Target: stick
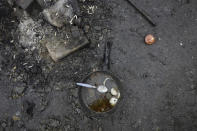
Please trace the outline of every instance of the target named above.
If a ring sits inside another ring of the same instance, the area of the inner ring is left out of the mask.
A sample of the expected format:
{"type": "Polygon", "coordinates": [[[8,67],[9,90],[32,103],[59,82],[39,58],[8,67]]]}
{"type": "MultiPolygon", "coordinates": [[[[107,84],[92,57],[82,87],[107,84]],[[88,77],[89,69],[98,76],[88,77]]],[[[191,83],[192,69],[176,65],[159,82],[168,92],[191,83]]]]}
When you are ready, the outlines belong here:
{"type": "Polygon", "coordinates": [[[156,26],[157,24],[156,23],[150,16],[146,11],[141,8],[140,8],[136,5],[137,4],[132,1],[134,0],[125,0],[132,6],[144,17],[151,25],[156,26]]]}
{"type": "Polygon", "coordinates": [[[108,42],[105,44],[104,51],[104,56],[103,56],[104,68],[103,66],[104,70],[108,70],[107,69],[109,70],[110,69],[110,65],[111,61],[110,58],[111,52],[112,42],[110,42],[112,41],[108,42]]]}

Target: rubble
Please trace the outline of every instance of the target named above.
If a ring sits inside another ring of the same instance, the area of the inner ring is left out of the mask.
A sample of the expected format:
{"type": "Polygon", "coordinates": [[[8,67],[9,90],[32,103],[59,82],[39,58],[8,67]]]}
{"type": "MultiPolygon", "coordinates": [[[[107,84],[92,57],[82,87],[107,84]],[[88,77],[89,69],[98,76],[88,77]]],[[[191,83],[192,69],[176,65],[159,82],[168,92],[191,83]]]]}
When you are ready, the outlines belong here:
{"type": "Polygon", "coordinates": [[[1,3],[0,1],[0,18],[4,16],[8,15],[9,11],[9,8],[5,6],[5,3],[1,3]]]}
{"type": "Polygon", "coordinates": [[[65,24],[70,22],[74,16],[74,14],[72,6],[70,5],[68,0],[59,0],[57,3],[49,8],[43,10],[43,14],[46,20],[52,25],[57,27],[61,27],[65,24]]]}
{"type": "Polygon", "coordinates": [[[33,20],[33,19],[29,17],[26,19],[21,21],[18,27],[19,35],[19,43],[24,47],[30,49],[35,49],[36,45],[37,47],[40,40],[41,40],[41,36],[39,36],[40,33],[39,32],[42,28],[41,29],[41,24],[38,23],[34,21],[33,20]]]}

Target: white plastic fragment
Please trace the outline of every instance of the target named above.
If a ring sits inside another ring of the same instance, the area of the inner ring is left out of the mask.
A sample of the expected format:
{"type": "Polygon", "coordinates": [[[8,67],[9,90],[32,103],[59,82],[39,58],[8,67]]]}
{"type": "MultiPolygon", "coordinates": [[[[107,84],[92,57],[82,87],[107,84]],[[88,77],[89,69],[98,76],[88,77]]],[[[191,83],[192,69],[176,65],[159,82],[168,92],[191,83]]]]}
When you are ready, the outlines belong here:
{"type": "Polygon", "coordinates": [[[118,91],[114,88],[111,88],[111,93],[113,96],[117,96],[118,95],[118,91]]]}
{"type": "Polygon", "coordinates": [[[109,102],[111,102],[109,103],[113,106],[115,106],[118,101],[118,99],[114,97],[112,97],[109,102]]]}

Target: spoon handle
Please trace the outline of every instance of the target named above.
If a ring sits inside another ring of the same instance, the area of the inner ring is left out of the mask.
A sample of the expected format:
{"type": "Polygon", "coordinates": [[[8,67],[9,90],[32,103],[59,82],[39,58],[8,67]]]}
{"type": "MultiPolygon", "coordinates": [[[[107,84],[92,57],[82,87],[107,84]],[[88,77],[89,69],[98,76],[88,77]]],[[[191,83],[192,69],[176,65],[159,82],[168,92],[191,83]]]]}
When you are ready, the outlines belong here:
{"type": "Polygon", "coordinates": [[[76,83],[76,85],[89,88],[96,88],[96,86],[93,86],[89,84],[81,83],[76,83]]]}

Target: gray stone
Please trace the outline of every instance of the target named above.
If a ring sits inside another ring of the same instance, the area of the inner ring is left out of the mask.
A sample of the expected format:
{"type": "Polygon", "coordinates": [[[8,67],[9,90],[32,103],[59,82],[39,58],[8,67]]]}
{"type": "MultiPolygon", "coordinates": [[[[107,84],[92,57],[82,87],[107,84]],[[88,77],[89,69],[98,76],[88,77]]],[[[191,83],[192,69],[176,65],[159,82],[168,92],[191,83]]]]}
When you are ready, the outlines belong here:
{"type": "Polygon", "coordinates": [[[32,0],[16,0],[16,4],[22,8],[25,9],[34,1],[32,0]]]}
{"type": "Polygon", "coordinates": [[[60,1],[56,2],[57,3],[49,8],[43,10],[43,14],[46,20],[52,25],[58,27],[62,27],[64,24],[69,23],[73,19],[74,15],[72,6],[69,4],[68,0],[58,0],[60,1]]]}

